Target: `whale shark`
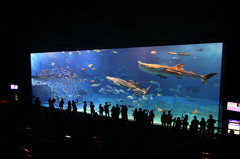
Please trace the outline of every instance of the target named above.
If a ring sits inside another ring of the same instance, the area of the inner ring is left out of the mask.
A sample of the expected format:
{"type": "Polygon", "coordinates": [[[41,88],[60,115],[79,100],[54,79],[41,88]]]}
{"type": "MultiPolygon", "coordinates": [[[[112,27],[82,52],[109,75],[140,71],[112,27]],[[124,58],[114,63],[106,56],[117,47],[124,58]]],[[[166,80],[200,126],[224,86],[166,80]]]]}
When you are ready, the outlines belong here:
{"type": "Polygon", "coordinates": [[[138,85],[141,83],[136,82],[138,83],[134,83],[134,81],[132,80],[128,80],[128,81],[118,78],[114,77],[106,76],[106,79],[110,82],[118,86],[121,86],[126,88],[130,90],[135,92],[138,97],[139,94],[143,95],[143,98],[149,89],[150,89],[151,85],[148,88],[144,89],[146,88],[141,89],[138,85]]]}
{"type": "Polygon", "coordinates": [[[188,77],[193,79],[196,78],[200,78],[205,85],[206,85],[206,81],[213,76],[217,74],[218,73],[210,73],[203,75],[199,75],[197,74],[193,71],[187,71],[183,69],[183,64],[181,63],[174,66],[173,67],[164,65],[156,64],[152,64],[144,63],[140,61],[138,61],[139,67],[142,71],[152,74],[154,74],[162,78],[167,78],[167,76],[174,76],[180,79],[182,77],[188,77]]]}

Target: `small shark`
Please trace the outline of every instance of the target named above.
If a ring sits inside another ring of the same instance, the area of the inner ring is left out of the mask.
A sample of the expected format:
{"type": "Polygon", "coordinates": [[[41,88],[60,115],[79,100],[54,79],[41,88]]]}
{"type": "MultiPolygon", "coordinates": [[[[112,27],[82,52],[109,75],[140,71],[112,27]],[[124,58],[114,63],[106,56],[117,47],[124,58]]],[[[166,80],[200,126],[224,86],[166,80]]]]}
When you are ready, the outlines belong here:
{"type": "Polygon", "coordinates": [[[177,76],[175,77],[180,78],[184,76],[187,77],[194,79],[195,78],[200,78],[205,85],[206,85],[206,81],[211,77],[217,74],[218,73],[211,73],[203,75],[199,75],[197,74],[193,71],[185,71],[183,68],[183,64],[181,63],[174,66],[173,67],[164,65],[156,64],[152,64],[144,63],[140,61],[138,61],[139,65],[139,68],[143,71],[151,74],[155,74],[162,78],[167,78],[167,75],[173,76],[177,76]]]}
{"type": "Polygon", "coordinates": [[[130,90],[135,92],[137,96],[138,95],[140,94],[144,97],[147,91],[150,89],[151,85],[148,88],[144,89],[145,88],[141,89],[140,88],[139,86],[136,86],[140,83],[134,83],[134,81],[132,80],[127,81],[119,78],[114,77],[106,76],[106,80],[107,79],[112,83],[118,86],[121,86],[126,88],[130,90]]]}

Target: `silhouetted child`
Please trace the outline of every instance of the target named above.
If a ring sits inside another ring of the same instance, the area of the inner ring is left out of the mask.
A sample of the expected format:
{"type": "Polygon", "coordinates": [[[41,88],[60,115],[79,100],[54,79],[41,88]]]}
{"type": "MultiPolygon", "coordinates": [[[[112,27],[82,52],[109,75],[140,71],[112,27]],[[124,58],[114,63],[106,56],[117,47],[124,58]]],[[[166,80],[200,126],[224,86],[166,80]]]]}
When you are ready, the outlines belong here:
{"type": "Polygon", "coordinates": [[[168,114],[166,115],[167,123],[167,127],[171,127],[172,117],[171,111],[168,111],[168,114]]]}
{"type": "Polygon", "coordinates": [[[94,108],[95,106],[91,100],[90,105],[91,116],[92,114],[93,116],[95,112],[94,108]]]}
{"type": "Polygon", "coordinates": [[[214,133],[214,125],[215,121],[212,117],[212,115],[210,115],[208,120],[207,121],[208,134],[211,135],[215,134],[214,133]]]}
{"type": "Polygon", "coordinates": [[[180,117],[177,117],[177,120],[175,122],[175,129],[176,135],[178,135],[180,131],[181,127],[181,122],[180,117]]]}
{"type": "Polygon", "coordinates": [[[84,111],[84,115],[86,115],[87,105],[86,101],[84,101],[84,106],[83,107],[84,111]]]}

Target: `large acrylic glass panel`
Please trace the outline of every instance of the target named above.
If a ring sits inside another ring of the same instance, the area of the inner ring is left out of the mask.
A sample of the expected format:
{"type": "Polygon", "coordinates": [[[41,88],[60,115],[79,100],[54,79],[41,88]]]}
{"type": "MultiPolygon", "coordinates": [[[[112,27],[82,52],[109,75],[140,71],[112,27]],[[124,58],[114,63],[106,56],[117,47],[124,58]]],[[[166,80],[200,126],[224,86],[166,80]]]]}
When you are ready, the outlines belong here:
{"type": "Polygon", "coordinates": [[[87,101],[89,106],[90,100],[94,102],[96,111],[98,111],[98,105],[106,102],[110,102],[112,106],[118,104],[128,106],[128,117],[132,120],[132,110],[140,108],[154,111],[155,115],[154,123],[160,123],[160,118],[163,112],[170,110],[174,117],[180,117],[184,114],[189,114],[189,123],[195,114],[199,120],[202,118],[208,119],[209,115],[213,115],[213,119],[218,120],[218,114],[219,106],[222,48],[222,43],[207,43],[205,44],[175,45],[165,46],[141,47],[132,48],[110,49],[84,50],[37,53],[31,53],[31,67],[32,91],[33,99],[39,96],[42,106],[48,106],[48,98],[56,98],[55,107],[58,108],[58,104],[61,98],[65,100],[64,109],[67,107],[67,101],[72,100],[76,100],[78,111],[83,111],[83,101],[87,101]]]}

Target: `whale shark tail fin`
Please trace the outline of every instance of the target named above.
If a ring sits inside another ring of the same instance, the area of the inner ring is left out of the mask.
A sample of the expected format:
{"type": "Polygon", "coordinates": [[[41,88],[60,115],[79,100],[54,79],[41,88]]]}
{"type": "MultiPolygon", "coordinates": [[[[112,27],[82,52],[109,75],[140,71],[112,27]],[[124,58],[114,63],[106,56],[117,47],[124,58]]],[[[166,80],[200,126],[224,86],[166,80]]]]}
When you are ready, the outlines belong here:
{"type": "Polygon", "coordinates": [[[144,89],[143,90],[143,98],[145,95],[152,85],[151,84],[148,88],[144,89]]]}
{"type": "Polygon", "coordinates": [[[202,75],[201,78],[202,82],[206,85],[206,81],[213,76],[217,74],[218,73],[210,73],[208,74],[202,75]]]}

